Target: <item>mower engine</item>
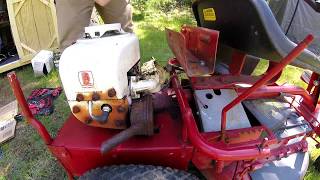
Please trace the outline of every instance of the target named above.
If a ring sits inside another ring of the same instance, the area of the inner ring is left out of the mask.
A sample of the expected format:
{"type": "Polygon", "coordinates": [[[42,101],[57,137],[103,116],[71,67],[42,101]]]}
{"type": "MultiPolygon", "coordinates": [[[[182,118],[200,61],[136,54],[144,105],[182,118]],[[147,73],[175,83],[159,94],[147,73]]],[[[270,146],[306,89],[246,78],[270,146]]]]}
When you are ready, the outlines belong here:
{"type": "Polygon", "coordinates": [[[120,24],[109,24],[107,25],[85,27],[85,38],[79,40],[64,51],[61,57],[59,67],[60,77],[72,112],[77,119],[91,126],[116,129],[125,129],[129,125],[126,121],[129,110],[133,99],[139,99],[141,94],[152,92],[160,91],[159,79],[155,65],[153,60],[143,65],[143,68],[140,72],[140,54],[138,38],[134,33],[127,33],[122,30],[120,24]]]}

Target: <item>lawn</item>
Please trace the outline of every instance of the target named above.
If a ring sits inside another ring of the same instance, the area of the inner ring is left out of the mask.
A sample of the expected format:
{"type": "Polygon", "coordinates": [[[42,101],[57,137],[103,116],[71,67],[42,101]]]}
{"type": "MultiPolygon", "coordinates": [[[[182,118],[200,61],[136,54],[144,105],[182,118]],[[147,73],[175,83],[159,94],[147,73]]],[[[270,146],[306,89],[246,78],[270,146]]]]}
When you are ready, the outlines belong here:
{"type": "MultiPolygon", "coordinates": [[[[24,122],[20,122],[17,126],[15,138],[1,146],[2,154],[0,157],[0,179],[66,179],[67,177],[55,158],[51,156],[50,152],[46,149],[44,144],[34,130],[24,122]]],[[[166,61],[172,54],[166,43],[166,39],[164,30],[166,27],[178,30],[182,24],[195,24],[191,14],[190,10],[175,10],[168,13],[153,13],[150,15],[135,14],[134,18],[135,22],[135,31],[139,38],[142,58],[142,62],[148,60],[153,57],[163,65],[166,61]]],[[[28,65],[15,70],[22,84],[23,89],[26,95],[30,93],[32,89],[43,87],[54,87],[61,86],[56,69],[46,77],[34,78],[31,66],[28,65]]],[[[51,135],[55,136],[63,121],[69,114],[69,110],[64,93],[55,100],[55,112],[51,115],[47,117],[41,116],[37,117],[48,129],[51,135]]],[[[285,71],[279,82],[281,83],[300,84],[306,86],[298,79],[301,73],[301,69],[289,66],[285,71]]],[[[14,98],[10,90],[5,74],[0,75],[0,106],[14,100],[14,98]]],[[[310,169],[305,179],[316,179],[319,175],[310,163],[310,169]]],[[[261,61],[255,73],[258,74],[263,72],[267,67],[267,61],[261,61]]],[[[311,147],[313,161],[320,153],[320,151],[311,147]]]]}

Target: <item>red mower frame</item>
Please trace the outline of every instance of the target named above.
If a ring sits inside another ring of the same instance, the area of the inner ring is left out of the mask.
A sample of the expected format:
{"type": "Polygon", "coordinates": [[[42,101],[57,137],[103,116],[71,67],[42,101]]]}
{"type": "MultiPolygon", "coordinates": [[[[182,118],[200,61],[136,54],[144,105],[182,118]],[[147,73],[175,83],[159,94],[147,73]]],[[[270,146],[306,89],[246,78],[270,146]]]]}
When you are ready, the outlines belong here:
{"type": "MultiPolygon", "coordinates": [[[[266,73],[260,77],[246,76],[240,74],[244,61],[245,54],[235,51],[230,69],[231,74],[206,77],[189,77],[193,89],[213,89],[230,88],[235,89],[239,96],[222,109],[221,132],[201,133],[190,102],[192,95],[190,89],[185,89],[181,84],[177,72],[181,62],[174,58],[169,60],[168,64],[172,67],[171,74],[171,87],[162,92],[169,97],[174,97],[180,109],[170,109],[155,113],[154,120],[159,132],[150,137],[134,137],[123,143],[104,155],[100,153],[101,143],[117,134],[120,130],[114,130],[91,127],[80,122],[71,114],[55,138],[52,138],[42,123],[31,114],[17,78],[14,72],[8,74],[9,82],[21,108],[22,113],[27,120],[37,131],[51,152],[59,161],[71,180],[75,176],[79,176],[92,169],[103,166],[118,164],[148,164],[166,166],[179,169],[186,170],[191,163],[209,179],[230,179],[231,174],[234,178],[250,179],[248,172],[261,167],[266,163],[300,151],[307,151],[306,137],[313,138],[320,133],[320,125],[317,119],[320,108],[318,101],[320,87],[313,82],[319,79],[319,75],[314,73],[311,78],[307,90],[293,86],[278,86],[275,82],[280,75],[283,68],[295,59],[314,38],[310,35],[277,64],[272,64],[266,73]],[[271,130],[263,126],[255,126],[251,128],[232,130],[226,130],[227,112],[237,104],[244,100],[279,96],[282,92],[292,96],[290,103],[309,123],[313,131],[307,134],[303,133],[277,141],[271,130]],[[287,146],[289,140],[298,136],[304,137],[302,141],[287,146]],[[250,88],[241,88],[235,85],[240,82],[250,84],[250,88]],[[280,144],[278,148],[270,150],[269,145],[280,144]],[[261,140],[260,135],[264,132],[268,133],[266,137],[261,140]],[[297,102],[296,95],[303,99],[297,102]]],[[[189,38],[185,40],[190,44],[199,44],[204,38],[189,38]]],[[[190,28],[190,32],[195,31],[201,37],[203,28],[190,28]]],[[[213,41],[204,40],[208,43],[217,44],[218,38],[213,41]]],[[[201,48],[200,44],[197,48],[201,48]]]]}

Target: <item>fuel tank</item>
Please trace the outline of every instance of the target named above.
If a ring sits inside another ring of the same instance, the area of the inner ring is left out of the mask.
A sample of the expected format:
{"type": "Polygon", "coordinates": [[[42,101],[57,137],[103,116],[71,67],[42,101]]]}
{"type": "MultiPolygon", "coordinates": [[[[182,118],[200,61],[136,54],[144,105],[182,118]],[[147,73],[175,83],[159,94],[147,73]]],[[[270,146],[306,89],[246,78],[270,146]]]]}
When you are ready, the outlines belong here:
{"type": "Polygon", "coordinates": [[[79,120],[89,125],[106,128],[122,129],[126,128],[126,118],[129,106],[130,99],[129,95],[130,91],[128,85],[128,78],[127,73],[140,59],[139,43],[136,35],[132,33],[127,33],[122,30],[120,24],[107,25],[88,27],[86,29],[86,38],[80,39],[74,44],[69,47],[62,53],[59,65],[59,73],[70,108],[75,117],[79,120]]]}

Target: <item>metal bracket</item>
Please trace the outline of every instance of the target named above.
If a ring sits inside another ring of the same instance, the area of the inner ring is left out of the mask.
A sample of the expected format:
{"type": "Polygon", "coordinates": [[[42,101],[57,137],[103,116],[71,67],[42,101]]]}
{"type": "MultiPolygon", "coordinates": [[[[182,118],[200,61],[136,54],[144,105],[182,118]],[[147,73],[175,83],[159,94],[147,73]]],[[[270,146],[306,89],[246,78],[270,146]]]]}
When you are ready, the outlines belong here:
{"type": "Polygon", "coordinates": [[[88,101],[88,107],[90,118],[92,118],[92,119],[102,123],[106,123],[108,120],[109,115],[112,110],[112,108],[108,105],[106,105],[102,106],[101,111],[102,109],[103,114],[99,116],[93,115],[93,103],[92,101],[88,101]]]}

